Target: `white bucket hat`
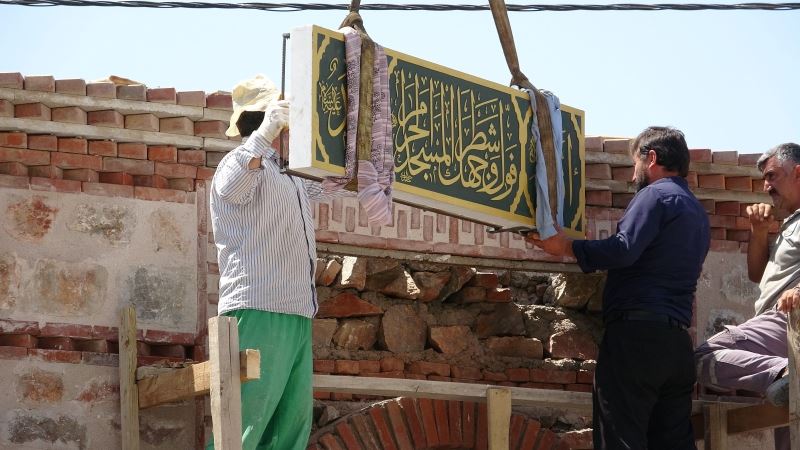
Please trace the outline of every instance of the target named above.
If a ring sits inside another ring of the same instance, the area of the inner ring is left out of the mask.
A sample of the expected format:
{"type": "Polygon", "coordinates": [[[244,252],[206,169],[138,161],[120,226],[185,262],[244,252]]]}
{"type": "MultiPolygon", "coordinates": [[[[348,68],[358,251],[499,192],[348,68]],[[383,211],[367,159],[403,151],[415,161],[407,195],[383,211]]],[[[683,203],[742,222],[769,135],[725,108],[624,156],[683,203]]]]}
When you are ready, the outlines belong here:
{"type": "Polygon", "coordinates": [[[259,74],[253,78],[242,81],[235,86],[232,92],[233,111],[230,120],[229,128],[227,129],[225,134],[232,137],[239,135],[239,131],[235,124],[243,111],[265,111],[268,104],[279,97],[279,92],[274,83],[263,75],[259,74]]]}

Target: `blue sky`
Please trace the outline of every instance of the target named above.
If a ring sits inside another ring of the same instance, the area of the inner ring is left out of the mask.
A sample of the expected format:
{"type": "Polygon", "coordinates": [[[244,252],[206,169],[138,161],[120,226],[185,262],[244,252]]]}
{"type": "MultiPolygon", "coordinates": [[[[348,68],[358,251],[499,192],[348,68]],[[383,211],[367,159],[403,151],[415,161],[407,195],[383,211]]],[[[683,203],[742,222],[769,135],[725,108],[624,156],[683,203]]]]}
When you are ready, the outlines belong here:
{"type": "MultiPolygon", "coordinates": [[[[756,153],[782,142],[800,140],[800,11],[729,11],[671,12],[544,12],[509,13],[523,72],[539,87],[554,91],[564,103],[585,110],[588,135],[632,137],[648,125],[672,125],[684,130],[690,147],[756,153]]],[[[174,87],[180,90],[230,90],[236,82],[259,72],[280,81],[281,34],[297,26],[313,24],[336,29],[345,15],[344,11],[304,12],[278,12],[173,9],[169,10],[86,7],[29,7],[0,5],[0,71],[92,80],[113,74],[138,80],[152,87],[174,87]]],[[[372,39],[387,47],[503,84],[510,78],[490,12],[361,12],[372,39]]],[[[436,3],[478,3],[448,0],[436,3]]],[[[380,3],[421,3],[415,1],[380,3]]]]}

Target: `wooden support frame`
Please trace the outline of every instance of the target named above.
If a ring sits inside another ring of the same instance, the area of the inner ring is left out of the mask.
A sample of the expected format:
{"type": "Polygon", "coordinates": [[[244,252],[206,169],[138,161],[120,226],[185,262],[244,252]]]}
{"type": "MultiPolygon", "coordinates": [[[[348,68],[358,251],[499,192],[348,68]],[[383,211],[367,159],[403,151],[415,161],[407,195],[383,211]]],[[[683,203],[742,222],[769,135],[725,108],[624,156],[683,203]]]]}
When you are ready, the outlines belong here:
{"type": "Polygon", "coordinates": [[[791,309],[788,316],[787,333],[789,362],[788,367],[790,380],[789,383],[790,389],[788,418],[789,422],[791,443],[790,447],[795,449],[800,448],[800,386],[798,383],[798,379],[800,367],[800,322],[800,312],[796,309],[791,309]]]}
{"type": "MultiPolygon", "coordinates": [[[[142,409],[183,400],[209,393],[211,384],[211,363],[207,361],[178,369],[168,369],[161,373],[140,377],[137,383],[138,389],[139,408],[142,409]]],[[[240,382],[245,382],[260,379],[260,354],[257,350],[247,349],[239,352],[240,370],[240,382]]]]}
{"type": "Polygon", "coordinates": [[[210,394],[213,432],[215,450],[241,450],[241,439],[242,433],[240,377],[239,344],[237,322],[235,318],[218,316],[209,319],[208,330],[209,342],[210,382],[210,394]]]}
{"type": "Polygon", "coordinates": [[[486,390],[488,419],[488,446],[489,450],[509,450],[509,431],[512,408],[511,391],[506,388],[490,388],[486,390]]]}
{"type": "Polygon", "coordinates": [[[139,413],[138,397],[135,373],[137,364],[136,323],[136,314],[133,306],[126,306],[121,313],[121,324],[119,328],[119,373],[120,389],[122,450],[139,450],[139,413]]]}
{"type": "Polygon", "coordinates": [[[705,428],[704,439],[704,446],[705,450],[727,450],[728,432],[727,410],[724,405],[718,404],[710,404],[703,407],[705,428]]]}

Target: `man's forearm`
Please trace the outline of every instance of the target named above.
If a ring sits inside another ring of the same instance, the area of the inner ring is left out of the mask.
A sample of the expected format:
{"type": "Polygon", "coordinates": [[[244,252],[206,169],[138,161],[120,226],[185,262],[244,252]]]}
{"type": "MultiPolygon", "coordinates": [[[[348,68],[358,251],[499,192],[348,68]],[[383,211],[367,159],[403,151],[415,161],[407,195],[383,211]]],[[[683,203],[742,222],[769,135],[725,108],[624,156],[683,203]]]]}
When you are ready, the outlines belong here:
{"type": "Polygon", "coordinates": [[[748,276],[750,280],[756,283],[760,281],[765,269],[769,256],[768,234],[766,230],[764,231],[751,231],[751,236],[748,245],[747,263],[748,265],[748,276]]]}

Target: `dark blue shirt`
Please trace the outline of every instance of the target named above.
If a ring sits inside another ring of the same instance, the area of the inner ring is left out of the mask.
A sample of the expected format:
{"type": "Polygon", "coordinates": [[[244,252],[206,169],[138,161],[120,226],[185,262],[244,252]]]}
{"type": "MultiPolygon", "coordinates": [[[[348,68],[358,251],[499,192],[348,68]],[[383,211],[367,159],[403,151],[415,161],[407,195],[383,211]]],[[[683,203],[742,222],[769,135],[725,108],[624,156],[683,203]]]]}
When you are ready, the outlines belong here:
{"type": "Polygon", "coordinates": [[[604,240],[575,240],[572,246],[579,265],[584,272],[608,269],[608,275],[604,293],[603,315],[606,319],[618,311],[640,310],[667,315],[688,326],[691,322],[693,297],[710,242],[709,222],[706,212],[688,188],[686,180],[681,177],[670,177],[657,180],[638,192],[633,198],[618,224],[616,234],[604,240]]]}

